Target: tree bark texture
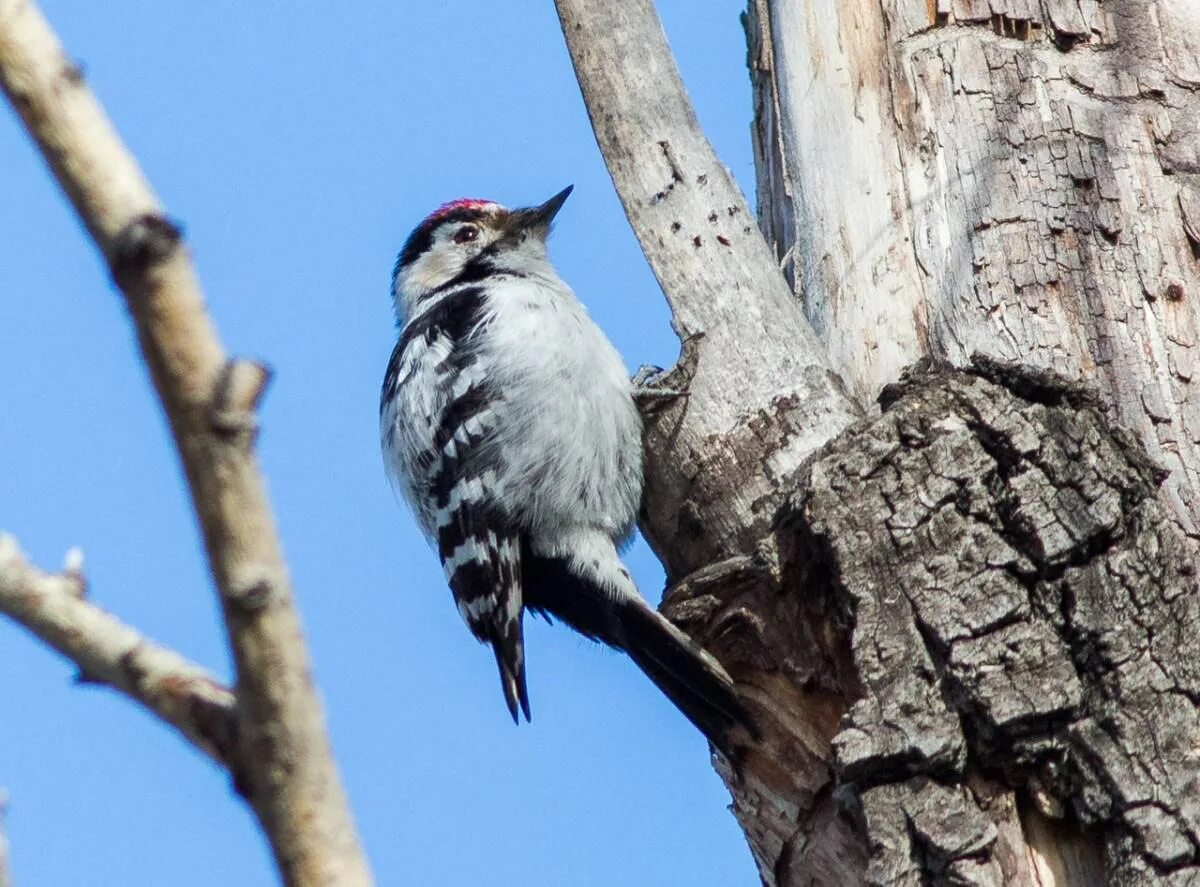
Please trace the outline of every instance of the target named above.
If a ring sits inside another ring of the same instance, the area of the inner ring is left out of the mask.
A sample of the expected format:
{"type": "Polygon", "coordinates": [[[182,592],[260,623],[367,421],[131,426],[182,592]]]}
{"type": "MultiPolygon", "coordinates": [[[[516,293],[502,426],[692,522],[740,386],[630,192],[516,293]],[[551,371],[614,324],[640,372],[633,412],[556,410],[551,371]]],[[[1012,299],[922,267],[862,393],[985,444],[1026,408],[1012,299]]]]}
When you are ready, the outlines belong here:
{"type": "MultiPolygon", "coordinates": [[[[764,734],[734,762],[718,761],[766,884],[1135,884],[1200,882],[1200,665],[1195,567],[1200,509],[1200,400],[1192,390],[1200,275],[1200,10],[1188,0],[931,0],[923,2],[752,0],[748,17],[761,224],[832,366],[871,417],[843,432],[788,477],[771,473],[769,444],[731,463],[779,484],[770,530],[725,558],[667,575],[674,584],[663,608],[714,651],[738,680],[764,734]]],[[[764,515],[686,496],[697,520],[762,526],[764,515]]]]}
{"type": "Polygon", "coordinates": [[[1200,650],[1195,541],[1185,535],[1157,493],[1165,475],[1093,392],[1059,377],[982,361],[970,370],[922,366],[882,391],[882,414],[847,431],[813,458],[757,550],[699,571],[674,587],[663,608],[719,656],[752,699],[765,738],[724,772],[765,884],[1101,884],[1189,883],[1200,876],[1200,764],[1194,751],[1200,732],[1200,650]]]}
{"type": "Polygon", "coordinates": [[[1200,528],[1200,395],[1196,390],[1200,255],[1200,5],[1184,0],[752,0],[747,22],[756,105],[755,134],[761,222],[836,369],[859,396],[869,400],[905,366],[926,355],[964,365],[974,351],[1090,379],[1156,460],[1172,471],[1163,489],[1186,533],[1200,528]]]}

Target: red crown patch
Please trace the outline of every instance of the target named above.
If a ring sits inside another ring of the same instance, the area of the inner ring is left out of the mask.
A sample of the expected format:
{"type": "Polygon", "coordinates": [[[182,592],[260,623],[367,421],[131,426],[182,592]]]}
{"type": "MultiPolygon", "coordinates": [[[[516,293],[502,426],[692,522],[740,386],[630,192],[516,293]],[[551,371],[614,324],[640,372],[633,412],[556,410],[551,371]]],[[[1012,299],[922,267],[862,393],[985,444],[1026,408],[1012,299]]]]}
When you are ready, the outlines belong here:
{"type": "Polygon", "coordinates": [[[484,210],[500,206],[491,200],[471,198],[461,198],[441,205],[428,216],[426,221],[432,221],[447,215],[457,210],[466,209],[484,210]]]}

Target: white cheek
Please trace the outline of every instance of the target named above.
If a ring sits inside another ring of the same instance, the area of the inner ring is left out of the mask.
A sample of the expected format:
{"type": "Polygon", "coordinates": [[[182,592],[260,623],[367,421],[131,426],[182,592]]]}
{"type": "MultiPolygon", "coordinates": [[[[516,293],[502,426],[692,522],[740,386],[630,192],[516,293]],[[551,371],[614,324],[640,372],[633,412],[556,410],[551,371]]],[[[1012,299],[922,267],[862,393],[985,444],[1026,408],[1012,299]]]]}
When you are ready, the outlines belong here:
{"type": "Polygon", "coordinates": [[[439,251],[426,254],[414,263],[407,276],[406,285],[422,292],[433,289],[451,279],[461,270],[465,263],[465,257],[460,251],[439,251]]]}

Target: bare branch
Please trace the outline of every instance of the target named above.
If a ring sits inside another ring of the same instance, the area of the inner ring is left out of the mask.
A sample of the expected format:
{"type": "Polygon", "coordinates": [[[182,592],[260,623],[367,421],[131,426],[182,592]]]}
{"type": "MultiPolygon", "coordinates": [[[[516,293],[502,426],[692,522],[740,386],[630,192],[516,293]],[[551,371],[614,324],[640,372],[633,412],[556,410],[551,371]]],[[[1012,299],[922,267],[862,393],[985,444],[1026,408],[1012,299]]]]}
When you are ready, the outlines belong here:
{"type": "Polygon", "coordinates": [[[558,12],[596,138],[631,223],[684,334],[703,331],[709,344],[753,326],[741,344],[749,352],[758,346],[756,335],[772,329],[775,335],[795,335],[812,361],[823,365],[822,349],[804,320],[738,186],[702,133],[651,1],[643,0],[615,4],[599,0],[556,0],[558,12]],[[785,332],[773,328],[778,322],[786,325],[785,332]]]}
{"type": "Polygon", "coordinates": [[[39,11],[28,0],[0,0],[0,83],[103,254],[135,322],[142,349],[180,452],[225,616],[237,670],[240,759],[239,784],[259,816],[286,884],[366,885],[372,880],[359,844],[327,738],[274,521],[252,450],[252,423],[247,421],[266,375],[249,391],[246,374],[230,363],[207,316],[200,288],[176,227],[164,214],[164,209],[39,11]],[[230,413],[243,420],[231,429],[230,413]]]}
{"type": "Polygon", "coordinates": [[[84,587],[80,563],[70,556],[62,574],[46,573],[26,562],[13,537],[0,533],[0,611],[73,662],[84,680],[105,684],[132,699],[161,718],[224,767],[235,738],[236,722],[233,693],[200,667],[168,649],[151,642],[135,630],[81,597],[84,587]]]}
{"type": "Polygon", "coordinates": [[[8,849],[8,843],[4,828],[4,820],[7,810],[7,794],[0,789],[0,887],[12,887],[8,863],[9,854],[8,849]]]}
{"type": "Polygon", "coordinates": [[[555,0],[562,27],[598,143],[633,228],[673,310],[676,328],[694,348],[690,378],[673,381],[689,386],[690,397],[654,420],[648,439],[647,535],[674,577],[737,552],[738,542],[758,538],[773,509],[766,507],[801,460],[851,422],[858,412],[830,368],[824,350],[791,292],[738,187],[700,130],[651,0],[555,0]],[[690,501],[746,503],[728,514],[759,514],[759,522],[687,522],[690,501]],[[770,438],[771,472],[729,470],[731,465],[755,464],[757,446],[770,438]]]}

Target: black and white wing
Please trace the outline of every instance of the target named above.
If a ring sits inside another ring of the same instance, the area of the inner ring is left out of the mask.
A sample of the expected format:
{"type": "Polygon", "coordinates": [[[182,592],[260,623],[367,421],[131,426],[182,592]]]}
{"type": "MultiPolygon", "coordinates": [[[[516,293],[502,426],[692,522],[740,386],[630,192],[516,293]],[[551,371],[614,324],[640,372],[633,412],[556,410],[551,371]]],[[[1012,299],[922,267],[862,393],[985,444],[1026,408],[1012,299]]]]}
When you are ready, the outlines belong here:
{"type": "Polygon", "coordinates": [[[432,472],[429,489],[436,506],[435,519],[438,550],[448,582],[462,616],[478,639],[493,646],[509,711],[516,721],[518,704],[528,721],[530,714],[524,667],[520,542],[518,533],[494,504],[499,498],[496,471],[474,456],[488,443],[490,413],[487,385],[482,381],[468,381],[447,407],[435,439],[442,444],[439,459],[432,472]]]}
{"type": "Polygon", "coordinates": [[[381,404],[384,450],[400,486],[427,534],[433,538],[459,611],[478,640],[492,645],[510,714],[518,721],[518,708],[528,721],[530,712],[525,676],[522,625],[523,607],[519,532],[495,503],[503,501],[494,460],[494,403],[498,393],[489,384],[486,368],[480,365],[472,339],[482,320],[482,290],[468,287],[444,297],[404,329],[385,382],[381,404]]]}

